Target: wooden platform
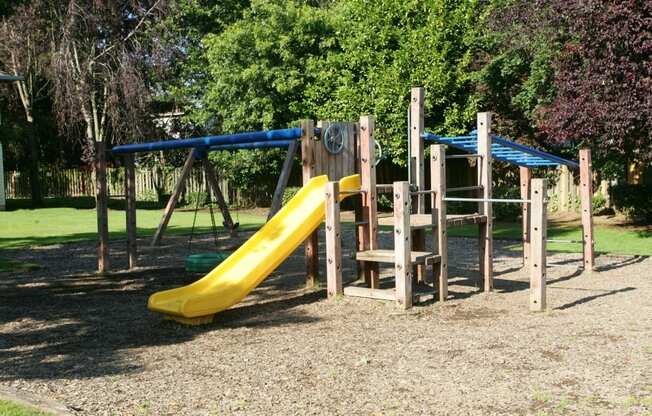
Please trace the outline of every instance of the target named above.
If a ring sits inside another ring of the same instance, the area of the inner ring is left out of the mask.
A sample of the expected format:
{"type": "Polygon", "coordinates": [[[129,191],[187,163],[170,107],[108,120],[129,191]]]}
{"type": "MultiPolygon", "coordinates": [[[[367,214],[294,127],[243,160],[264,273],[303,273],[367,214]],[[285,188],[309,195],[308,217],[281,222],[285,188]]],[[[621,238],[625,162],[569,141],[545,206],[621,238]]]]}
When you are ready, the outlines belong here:
{"type": "MultiPolygon", "coordinates": [[[[345,296],[359,297],[389,301],[396,301],[396,292],[394,287],[374,289],[362,286],[351,285],[343,287],[343,292],[345,296]]],[[[415,291],[413,294],[414,303],[421,303],[433,300],[435,299],[436,291],[432,287],[422,284],[420,284],[415,287],[415,291]]]]}
{"type": "MultiPolygon", "coordinates": [[[[468,224],[475,224],[486,223],[487,216],[475,213],[473,214],[463,214],[447,215],[447,223],[448,227],[462,226],[468,224]]],[[[436,224],[432,224],[432,218],[431,214],[412,214],[410,217],[410,223],[411,229],[429,229],[436,228],[436,224]]],[[[388,226],[393,226],[393,216],[388,216],[386,217],[379,217],[378,220],[379,225],[388,226]]]]}
{"type": "MultiPolygon", "coordinates": [[[[378,250],[369,250],[356,253],[356,260],[380,263],[395,263],[395,254],[394,250],[376,249],[378,250]]],[[[430,252],[412,251],[411,254],[411,262],[414,264],[424,264],[429,265],[437,263],[440,261],[441,257],[430,252]]]]}

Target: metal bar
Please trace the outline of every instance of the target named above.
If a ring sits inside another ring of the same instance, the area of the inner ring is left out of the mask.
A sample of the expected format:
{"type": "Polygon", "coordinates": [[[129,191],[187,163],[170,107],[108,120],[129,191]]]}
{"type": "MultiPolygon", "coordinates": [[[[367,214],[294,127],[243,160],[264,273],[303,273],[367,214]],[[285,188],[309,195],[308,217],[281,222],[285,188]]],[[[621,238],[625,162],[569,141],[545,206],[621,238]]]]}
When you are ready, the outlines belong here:
{"type": "Polygon", "coordinates": [[[546,242],[551,243],[555,243],[574,244],[583,244],[583,241],[581,240],[565,240],[551,239],[547,239],[546,242]]]}
{"type": "Polygon", "coordinates": [[[507,199],[485,198],[464,198],[450,197],[446,197],[444,201],[468,202],[480,202],[503,203],[530,203],[531,201],[527,199],[507,199]]]}
{"type": "Polygon", "coordinates": [[[511,141],[496,135],[493,137],[493,141],[504,146],[509,147],[529,153],[533,155],[542,157],[542,158],[568,166],[575,169],[579,169],[579,163],[565,159],[539,150],[534,148],[517,143],[511,141]]]}
{"type": "Polygon", "coordinates": [[[409,193],[412,195],[420,195],[431,194],[435,194],[436,192],[436,190],[421,190],[419,191],[413,191],[409,193]]]}
{"type": "Polygon", "coordinates": [[[188,148],[207,148],[218,145],[223,145],[243,143],[297,139],[301,137],[301,128],[289,128],[287,129],[240,133],[217,136],[210,136],[187,139],[160,141],[145,143],[128,144],[116,146],[112,150],[114,154],[142,152],[177,149],[188,148]]]}
{"type": "Polygon", "coordinates": [[[208,149],[209,151],[228,150],[236,150],[272,148],[288,148],[292,142],[296,142],[295,140],[277,140],[273,141],[268,141],[258,142],[244,143],[230,144],[224,145],[212,146],[208,149]]]}
{"type": "Polygon", "coordinates": [[[471,186],[461,187],[451,188],[447,188],[447,191],[454,192],[468,191],[475,190],[481,190],[485,188],[481,185],[477,185],[479,186],[471,186]]]}
{"type": "Polygon", "coordinates": [[[460,155],[452,155],[446,156],[446,159],[457,159],[476,158],[480,158],[483,156],[479,154],[462,154],[460,155]]]}

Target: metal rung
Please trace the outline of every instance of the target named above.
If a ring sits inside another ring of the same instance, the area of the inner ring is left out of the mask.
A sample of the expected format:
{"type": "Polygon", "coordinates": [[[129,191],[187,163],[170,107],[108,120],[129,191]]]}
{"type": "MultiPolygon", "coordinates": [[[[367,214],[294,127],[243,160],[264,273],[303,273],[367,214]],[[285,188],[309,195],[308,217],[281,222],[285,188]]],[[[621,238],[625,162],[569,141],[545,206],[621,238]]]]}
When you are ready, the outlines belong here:
{"type": "Polygon", "coordinates": [[[443,199],[446,201],[470,202],[480,202],[503,203],[530,203],[532,200],[522,199],[495,199],[491,198],[487,199],[483,198],[453,198],[447,197],[443,199]]]}
{"type": "Polygon", "coordinates": [[[466,154],[464,155],[452,155],[446,156],[446,159],[459,159],[476,158],[480,158],[484,157],[480,154],[466,154]]]}
{"type": "Polygon", "coordinates": [[[580,240],[563,240],[551,239],[547,239],[546,242],[551,243],[557,243],[576,244],[583,244],[584,242],[580,240]]]}
{"type": "Polygon", "coordinates": [[[481,185],[477,186],[457,187],[452,188],[448,188],[447,191],[454,192],[466,191],[477,190],[481,190],[485,188],[481,185]]]}
{"type": "Polygon", "coordinates": [[[421,191],[416,191],[410,192],[411,195],[415,195],[430,194],[435,194],[436,192],[436,190],[423,190],[421,191]]]}

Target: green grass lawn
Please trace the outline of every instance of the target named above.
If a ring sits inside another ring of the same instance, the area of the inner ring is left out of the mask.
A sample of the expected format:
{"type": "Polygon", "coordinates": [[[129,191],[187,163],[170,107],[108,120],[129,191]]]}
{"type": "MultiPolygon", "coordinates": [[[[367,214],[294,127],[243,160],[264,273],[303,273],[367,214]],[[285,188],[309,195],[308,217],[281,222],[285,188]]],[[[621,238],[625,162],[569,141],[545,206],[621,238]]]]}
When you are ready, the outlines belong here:
{"type": "Polygon", "coordinates": [[[3,400],[0,400],[0,415],[5,416],[47,416],[51,413],[46,413],[27,407],[3,400]]]}
{"type": "MultiPolygon", "coordinates": [[[[616,254],[643,255],[652,255],[652,231],[635,230],[621,227],[596,225],[594,229],[595,248],[597,252],[616,254]]],[[[582,237],[582,230],[578,227],[570,227],[566,225],[560,225],[550,222],[548,228],[548,239],[581,241],[582,237]]],[[[521,241],[521,223],[510,223],[496,222],[494,226],[494,238],[521,241]]],[[[474,237],[478,235],[478,226],[464,226],[449,228],[449,236],[455,236],[474,237]]],[[[548,243],[547,247],[549,251],[582,252],[582,244],[548,243]]],[[[521,244],[515,244],[514,249],[521,249],[521,244]]]]}
{"type": "MultiPolygon", "coordinates": [[[[92,209],[58,208],[44,208],[35,210],[23,209],[12,211],[0,212],[0,248],[17,248],[96,239],[96,212],[92,209]]],[[[596,250],[604,253],[641,255],[652,255],[652,232],[623,227],[596,225],[595,230],[596,250]]],[[[138,209],[137,214],[138,236],[152,236],[162,216],[162,210],[138,209]]],[[[177,210],[173,215],[167,231],[171,234],[188,234],[191,230],[194,212],[190,210],[177,210]]],[[[577,226],[570,226],[565,223],[557,224],[552,220],[549,225],[548,235],[549,239],[562,239],[581,240],[581,229],[577,226]]],[[[521,240],[521,223],[497,222],[494,228],[495,239],[521,240]]],[[[120,210],[109,210],[110,239],[125,238],[125,212],[120,210]]],[[[265,218],[260,215],[232,212],[233,220],[240,222],[242,229],[254,229],[265,223],[265,218]]],[[[449,236],[477,237],[477,226],[463,226],[449,229],[449,236]]],[[[212,229],[208,210],[198,212],[196,228],[199,232],[208,232],[212,229]]],[[[581,244],[572,244],[548,243],[548,249],[555,251],[581,252],[581,244]]],[[[0,270],[35,266],[0,260],[0,270]]],[[[223,232],[221,215],[215,214],[219,232],[223,232]]],[[[520,244],[516,243],[513,249],[520,249],[520,244]]]]}
{"type": "MultiPolygon", "coordinates": [[[[0,212],[0,248],[17,248],[66,242],[96,239],[96,212],[92,209],[58,208],[33,209],[35,210],[24,209],[0,212]]],[[[137,216],[138,236],[152,236],[162,216],[162,210],[137,210],[137,216]]],[[[193,221],[194,211],[188,211],[176,210],[171,219],[167,232],[171,234],[183,234],[190,233],[193,221]]],[[[110,238],[125,238],[125,212],[120,210],[109,210],[109,222],[110,238]]],[[[232,212],[233,220],[240,223],[241,229],[249,229],[258,227],[265,222],[265,217],[242,213],[232,212]]],[[[207,232],[211,230],[211,222],[208,210],[197,213],[196,231],[201,232],[207,232]]],[[[221,216],[218,212],[215,216],[218,231],[224,232],[221,216]]]]}

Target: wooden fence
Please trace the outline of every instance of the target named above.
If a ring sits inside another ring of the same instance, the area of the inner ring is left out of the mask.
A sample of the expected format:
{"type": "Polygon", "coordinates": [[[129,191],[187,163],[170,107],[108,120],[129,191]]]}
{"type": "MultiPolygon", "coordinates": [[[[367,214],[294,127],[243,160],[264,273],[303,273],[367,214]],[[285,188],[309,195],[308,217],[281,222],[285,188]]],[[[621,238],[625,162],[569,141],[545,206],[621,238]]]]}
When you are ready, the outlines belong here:
{"type": "MultiPolygon", "coordinates": [[[[41,169],[41,185],[43,196],[50,198],[63,197],[94,197],[95,193],[93,175],[91,169],[61,169],[53,167],[41,169]]],[[[159,170],[151,169],[136,169],[136,192],[138,200],[157,201],[160,195],[165,197],[170,194],[180,175],[181,168],[176,168],[165,173],[159,170]]],[[[233,186],[228,180],[220,178],[220,187],[229,205],[246,207],[256,205],[264,206],[270,202],[273,191],[269,186],[261,186],[256,189],[240,189],[233,186]]],[[[13,199],[30,198],[30,191],[29,174],[25,172],[8,171],[5,176],[5,186],[7,198],[13,199]]],[[[108,193],[111,198],[124,198],[124,168],[107,168],[107,177],[108,193]]],[[[197,167],[192,171],[186,186],[186,195],[198,192],[206,192],[205,178],[202,171],[197,167]]]]}

